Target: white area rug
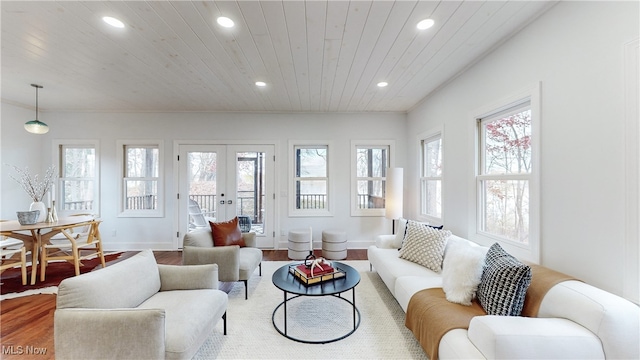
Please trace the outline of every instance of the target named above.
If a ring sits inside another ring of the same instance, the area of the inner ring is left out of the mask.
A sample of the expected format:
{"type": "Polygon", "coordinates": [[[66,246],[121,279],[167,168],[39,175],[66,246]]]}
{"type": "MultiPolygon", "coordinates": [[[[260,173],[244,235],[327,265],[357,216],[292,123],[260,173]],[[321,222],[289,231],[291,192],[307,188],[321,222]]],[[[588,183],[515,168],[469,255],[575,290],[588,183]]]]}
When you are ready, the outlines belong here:
{"type": "MultiPolygon", "coordinates": [[[[217,326],[216,331],[203,345],[194,359],[428,359],[413,334],[404,326],[404,313],[376,273],[370,272],[368,261],[344,261],[360,272],[361,282],[356,288],[356,303],[361,315],[361,324],[353,334],[339,341],[325,344],[305,344],[288,339],[277,332],[272,323],[273,310],[283,301],[283,292],[272,284],[271,278],[273,271],[289,262],[263,262],[262,277],[256,272],[249,281],[249,300],[244,300],[244,285],[236,284],[230,294],[227,315],[227,336],[222,335],[222,320],[217,326]]],[[[308,324],[314,336],[328,338],[337,337],[348,332],[353,326],[351,305],[341,300],[329,297],[302,297],[288,302],[288,334],[306,338],[308,324]]],[[[282,306],[276,314],[276,321],[282,322],[282,306]]],[[[352,296],[350,291],[341,295],[351,301],[352,296]]]]}

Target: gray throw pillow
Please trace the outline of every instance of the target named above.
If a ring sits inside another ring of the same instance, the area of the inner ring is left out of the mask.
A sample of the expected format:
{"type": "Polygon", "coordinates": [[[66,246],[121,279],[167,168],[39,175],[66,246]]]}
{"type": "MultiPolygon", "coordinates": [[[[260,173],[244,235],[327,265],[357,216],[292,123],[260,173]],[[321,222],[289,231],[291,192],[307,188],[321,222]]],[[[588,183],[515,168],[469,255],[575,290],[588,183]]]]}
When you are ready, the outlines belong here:
{"type": "Polygon", "coordinates": [[[497,242],[490,247],[487,253],[485,260],[485,264],[479,286],[477,292],[477,297],[481,305],[489,315],[515,316],[521,315],[524,303],[526,293],[531,281],[531,271],[530,267],[522,263],[514,257],[506,252],[497,242]]]}

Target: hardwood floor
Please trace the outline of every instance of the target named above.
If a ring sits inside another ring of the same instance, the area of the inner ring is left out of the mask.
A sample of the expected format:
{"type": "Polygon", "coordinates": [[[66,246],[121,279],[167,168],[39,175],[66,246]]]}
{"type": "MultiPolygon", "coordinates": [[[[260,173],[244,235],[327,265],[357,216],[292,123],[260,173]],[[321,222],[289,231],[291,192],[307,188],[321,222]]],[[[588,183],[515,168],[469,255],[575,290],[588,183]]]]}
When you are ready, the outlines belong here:
{"type": "MultiPolygon", "coordinates": [[[[53,324],[54,313],[56,304],[56,295],[34,295],[25,297],[5,300],[0,302],[0,339],[1,349],[0,358],[8,360],[15,359],[55,359],[54,347],[53,324]]],[[[181,265],[181,251],[159,251],[154,253],[158,264],[181,265]]],[[[263,250],[263,261],[288,261],[287,250],[263,250]]],[[[347,260],[367,260],[367,254],[365,249],[350,249],[347,256],[347,260]]],[[[136,252],[127,252],[119,259],[109,263],[108,265],[134,255],[136,252]]],[[[221,284],[222,289],[227,288],[234,284],[221,284]]],[[[320,251],[316,250],[315,255],[320,256],[320,251]]]]}

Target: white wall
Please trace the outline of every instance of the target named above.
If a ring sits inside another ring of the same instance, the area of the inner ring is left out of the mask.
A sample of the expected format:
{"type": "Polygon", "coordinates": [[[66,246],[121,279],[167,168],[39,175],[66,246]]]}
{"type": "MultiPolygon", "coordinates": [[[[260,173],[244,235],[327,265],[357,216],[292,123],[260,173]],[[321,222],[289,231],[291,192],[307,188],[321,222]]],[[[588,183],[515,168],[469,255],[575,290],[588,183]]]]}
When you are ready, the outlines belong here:
{"type": "MultiPolygon", "coordinates": [[[[100,148],[101,184],[101,233],[108,249],[128,249],[135,248],[172,249],[177,228],[174,171],[174,140],[199,140],[216,141],[271,142],[276,145],[276,236],[281,248],[286,248],[286,236],[279,237],[290,229],[313,226],[316,248],[320,247],[321,230],[328,228],[346,229],[350,248],[364,248],[373,242],[374,235],[391,232],[391,222],[383,217],[350,217],[350,140],[388,139],[396,141],[396,158],[400,167],[406,157],[404,146],[406,115],[395,113],[361,114],[272,114],[236,113],[41,113],[41,120],[49,124],[50,132],[45,135],[32,135],[23,130],[22,124],[33,116],[32,112],[10,105],[2,104],[2,163],[23,164],[28,159],[38,159],[33,165],[37,174],[54,161],[50,155],[53,139],[98,139],[100,148]],[[116,154],[116,141],[128,139],[164,139],[165,155],[165,191],[167,206],[164,218],[118,218],[118,183],[120,179],[116,154]],[[334,161],[335,173],[331,174],[336,193],[332,217],[288,217],[287,198],[279,196],[288,190],[288,142],[290,140],[331,140],[334,146],[330,151],[330,161],[334,161]]],[[[28,208],[30,201],[9,177],[6,166],[2,171],[2,193],[1,217],[7,219],[15,219],[15,211],[28,208]]]]}
{"type": "MultiPolygon", "coordinates": [[[[408,115],[408,134],[414,134],[439,126],[444,127],[444,225],[457,234],[473,238],[468,229],[470,179],[473,175],[473,159],[468,145],[471,140],[469,113],[540,81],[542,91],[541,218],[541,263],[618,294],[622,294],[625,205],[624,120],[624,100],[623,55],[624,45],[639,36],[639,2],[561,2],[537,20],[459,77],[427,99],[408,115]]],[[[418,142],[409,135],[408,164],[417,164],[418,142]]],[[[416,167],[407,174],[410,188],[418,190],[416,167]]],[[[406,198],[409,213],[417,214],[417,204],[414,198],[406,198]]]]}
{"type": "Polygon", "coordinates": [[[35,118],[35,109],[31,110],[4,104],[0,104],[0,133],[0,206],[1,210],[0,219],[16,219],[15,211],[28,210],[31,200],[18,184],[10,176],[18,177],[12,166],[17,166],[21,168],[28,168],[32,174],[43,174],[47,165],[43,165],[43,161],[48,162],[44,157],[47,142],[41,138],[34,135],[29,135],[23,128],[24,123],[35,118]]]}

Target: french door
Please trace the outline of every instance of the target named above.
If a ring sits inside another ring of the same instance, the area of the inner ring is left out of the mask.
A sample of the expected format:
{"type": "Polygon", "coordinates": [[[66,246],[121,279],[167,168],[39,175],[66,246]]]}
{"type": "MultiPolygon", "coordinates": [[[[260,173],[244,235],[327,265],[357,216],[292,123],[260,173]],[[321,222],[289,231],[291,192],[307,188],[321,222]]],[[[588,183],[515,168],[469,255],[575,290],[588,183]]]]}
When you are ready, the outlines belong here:
{"type": "Polygon", "coordinates": [[[189,213],[189,200],[195,201],[207,220],[225,221],[237,216],[241,218],[241,224],[244,230],[249,228],[256,233],[258,246],[262,248],[275,248],[274,225],[274,145],[188,145],[179,145],[178,167],[179,171],[178,199],[179,205],[179,247],[182,248],[182,239],[185,233],[196,228],[192,217],[189,213]]]}

